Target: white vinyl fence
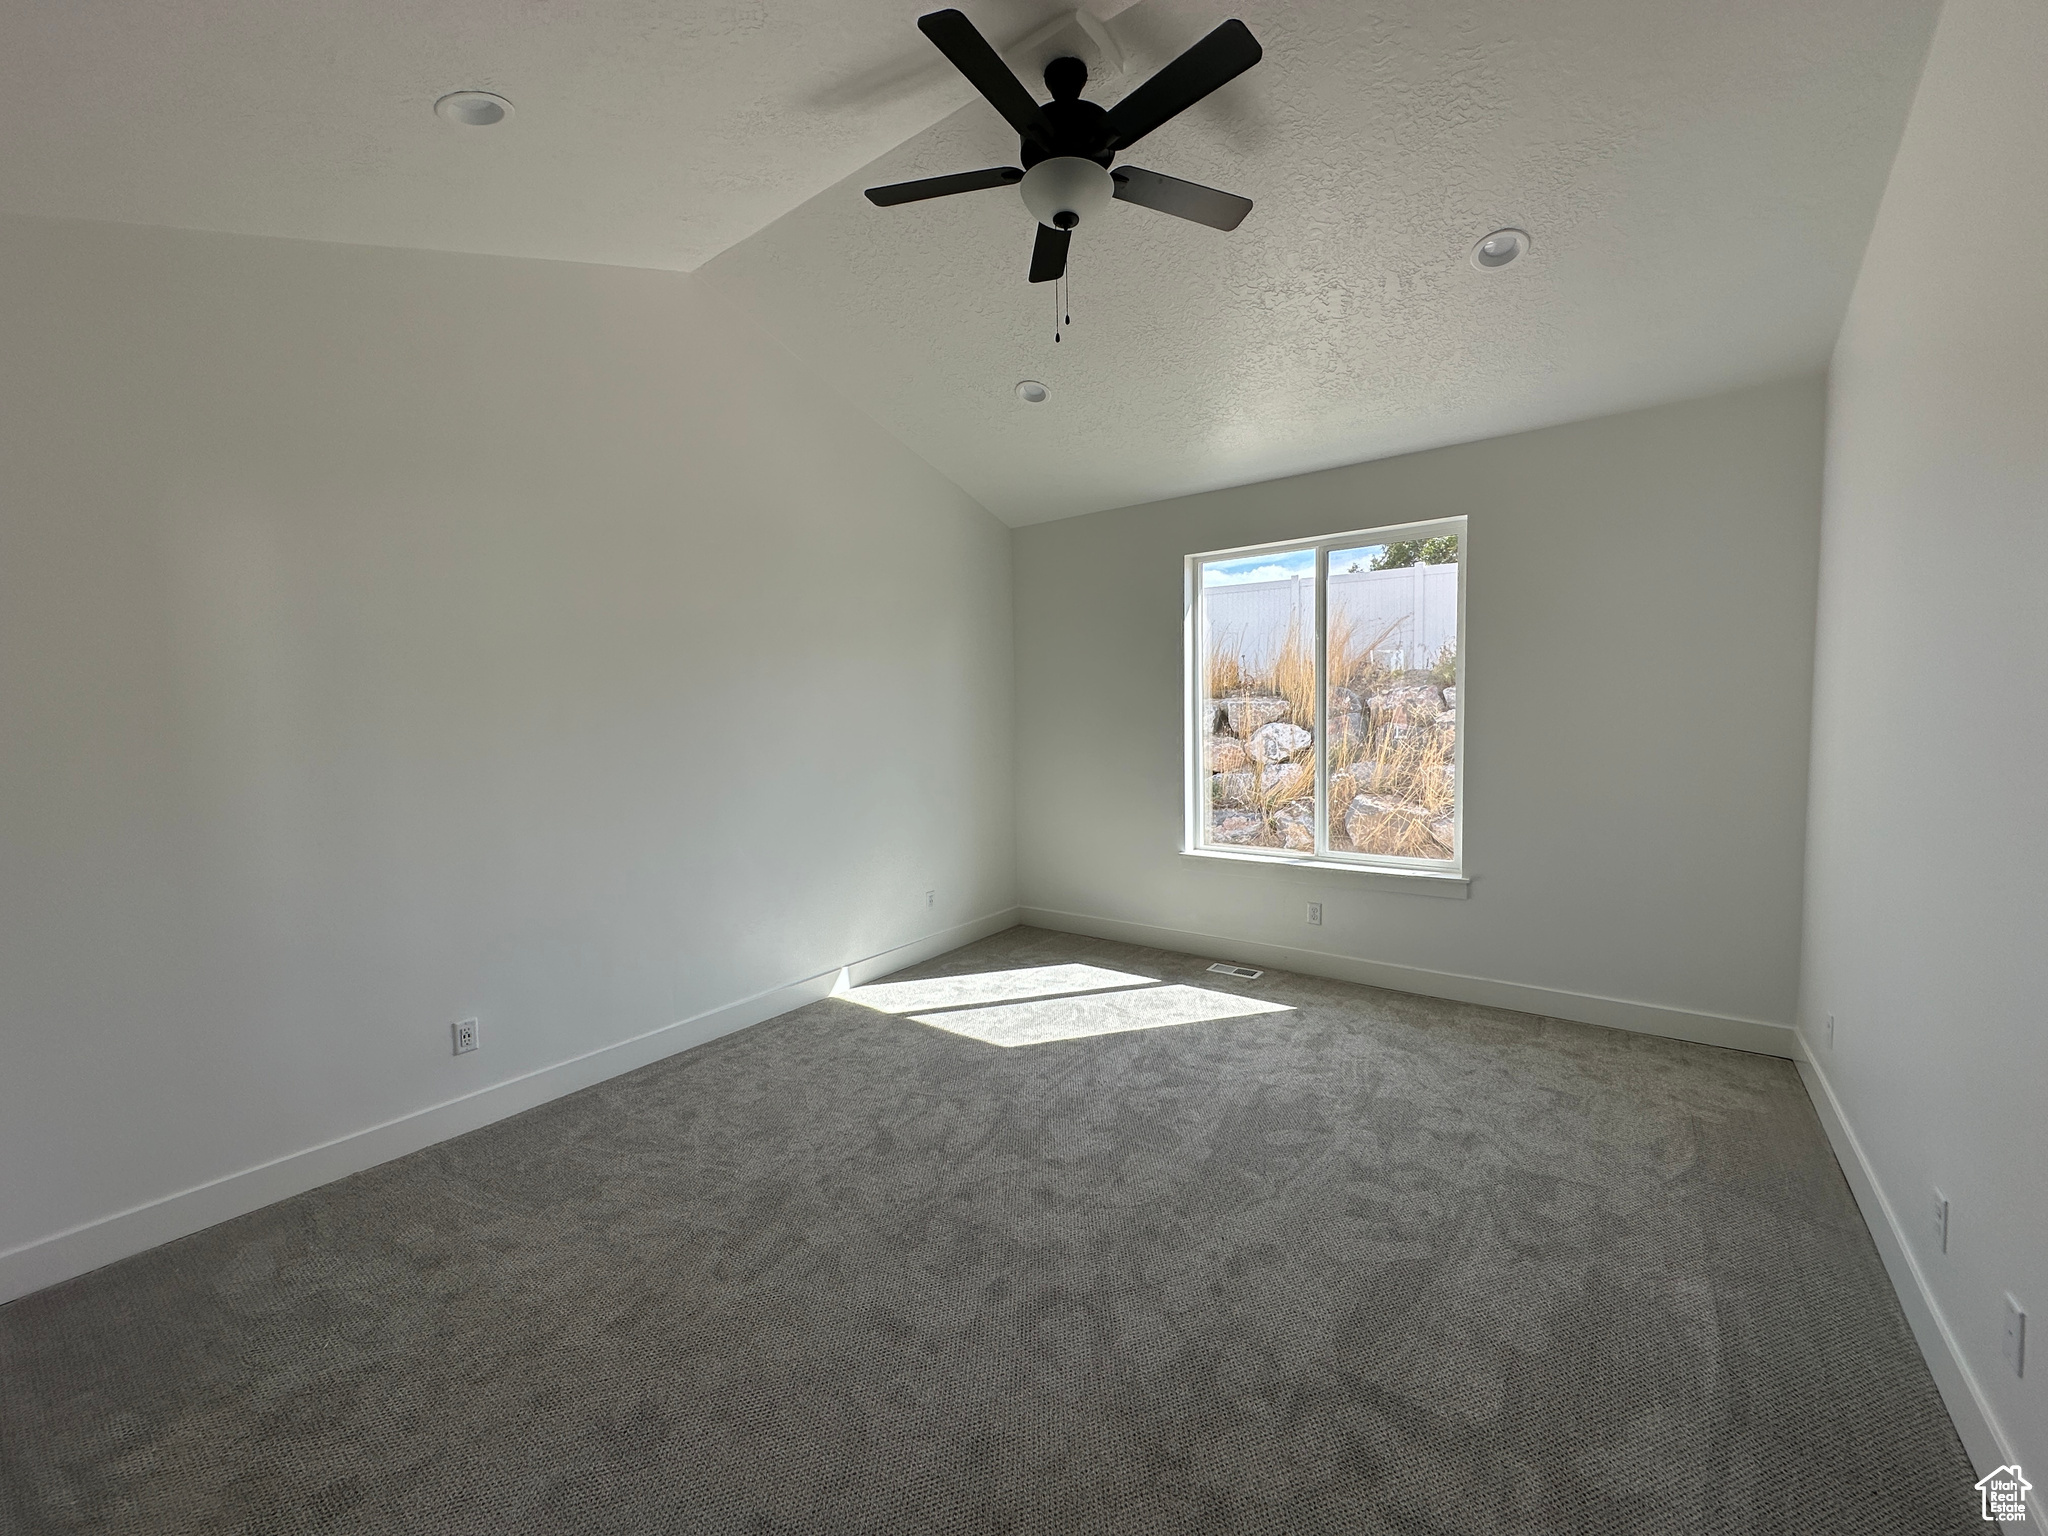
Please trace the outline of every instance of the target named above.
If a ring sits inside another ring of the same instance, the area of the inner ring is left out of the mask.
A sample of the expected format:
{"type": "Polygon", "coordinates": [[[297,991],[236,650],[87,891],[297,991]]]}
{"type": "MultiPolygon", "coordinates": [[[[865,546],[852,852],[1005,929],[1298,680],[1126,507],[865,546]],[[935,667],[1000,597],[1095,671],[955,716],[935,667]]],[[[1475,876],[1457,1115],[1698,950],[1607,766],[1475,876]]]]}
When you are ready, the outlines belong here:
{"type": "MultiPolygon", "coordinates": [[[[1446,563],[1355,573],[1333,571],[1329,577],[1330,603],[1337,623],[1350,622],[1357,645],[1371,644],[1382,665],[1398,668],[1426,668],[1456,642],[1459,564],[1446,563]]],[[[1234,650],[1247,671],[1263,671],[1275,661],[1291,628],[1299,622],[1304,642],[1313,641],[1314,577],[1301,577],[1209,587],[1203,593],[1209,648],[1234,650]]]]}

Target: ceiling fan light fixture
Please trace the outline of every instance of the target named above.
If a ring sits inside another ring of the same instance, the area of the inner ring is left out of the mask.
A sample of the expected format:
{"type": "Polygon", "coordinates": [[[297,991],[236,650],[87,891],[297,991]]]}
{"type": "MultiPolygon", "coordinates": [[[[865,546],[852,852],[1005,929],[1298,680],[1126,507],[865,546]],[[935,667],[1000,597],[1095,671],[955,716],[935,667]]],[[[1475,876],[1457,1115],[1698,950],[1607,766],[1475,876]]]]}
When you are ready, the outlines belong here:
{"type": "Polygon", "coordinates": [[[445,94],[434,103],[434,112],[444,120],[464,127],[489,127],[503,122],[513,114],[513,104],[507,99],[490,92],[465,90],[445,94]]]}
{"type": "Polygon", "coordinates": [[[1039,224],[1058,229],[1071,229],[1100,215],[1112,202],[1115,188],[1109,170],[1095,161],[1071,155],[1045,159],[1025,172],[1020,185],[1021,199],[1039,224]]]}
{"type": "Polygon", "coordinates": [[[1531,239],[1525,231],[1514,228],[1504,228],[1492,232],[1476,243],[1469,254],[1473,265],[1483,271],[1497,270],[1511,264],[1531,248],[1531,239]]]}
{"type": "Polygon", "coordinates": [[[1028,404],[1039,404],[1045,402],[1049,396],[1049,389],[1044,383],[1034,380],[1024,380],[1015,385],[1015,392],[1019,399],[1028,404]]]}

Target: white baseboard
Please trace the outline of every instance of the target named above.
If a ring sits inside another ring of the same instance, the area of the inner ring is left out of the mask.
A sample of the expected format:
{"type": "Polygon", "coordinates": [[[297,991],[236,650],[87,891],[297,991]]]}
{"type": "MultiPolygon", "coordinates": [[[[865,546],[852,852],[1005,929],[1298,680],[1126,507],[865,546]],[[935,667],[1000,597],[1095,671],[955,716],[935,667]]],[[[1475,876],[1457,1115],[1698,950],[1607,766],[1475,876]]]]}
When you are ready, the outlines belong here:
{"type": "Polygon", "coordinates": [[[1042,908],[1021,907],[1020,920],[1034,926],[1320,976],[1394,990],[1788,1058],[1798,1055],[1795,1033],[1791,1026],[1375,961],[1327,952],[1258,942],[1042,908]]]}
{"type": "Polygon", "coordinates": [[[427,1147],[828,996],[839,984],[865,982],[1016,925],[1016,910],[1005,910],[735,1002],[346,1135],[0,1252],[0,1303],[21,1296],[310,1189],[427,1147]]]}
{"type": "MultiPolygon", "coordinates": [[[[2018,1456],[1969,1365],[1904,1234],[1903,1227],[1824,1072],[1803,1043],[1794,1060],[1880,1254],[1913,1333],[1966,1450],[1979,1474],[2018,1461],[2018,1456]]],[[[2040,1497],[2029,1496],[2033,1523],[2044,1519],[2040,1497]]]]}

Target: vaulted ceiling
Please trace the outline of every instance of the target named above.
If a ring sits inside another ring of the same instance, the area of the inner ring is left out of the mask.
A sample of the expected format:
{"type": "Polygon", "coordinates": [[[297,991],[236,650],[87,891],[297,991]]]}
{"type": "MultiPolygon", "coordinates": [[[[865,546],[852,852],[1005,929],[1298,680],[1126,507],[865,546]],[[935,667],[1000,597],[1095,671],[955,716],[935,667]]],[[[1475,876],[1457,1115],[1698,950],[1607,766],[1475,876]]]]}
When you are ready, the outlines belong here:
{"type": "Polygon", "coordinates": [[[704,270],[879,421],[1009,522],[1033,522],[1681,398],[1826,365],[1901,129],[1937,7],[1917,0],[1483,0],[1354,4],[1342,0],[1149,0],[1114,21],[1142,76],[1228,13],[1243,17],[1267,50],[1259,66],[1134,149],[1135,163],[1254,197],[1253,213],[1230,235],[1121,204],[1076,237],[1071,265],[1073,327],[1055,344],[1051,293],[1024,281],[1030,219],[1008,189],[888,209],[867,206],[861,185],[1014,161],[1015,143],[994,111],[973,103],[716,258],[704,270]],[[1531,232],[1531,255],[1496,273],[1466,260],[1472,243],[1500,225],[1531,232]],[[1012,393],[1019,378],[1043,380],[1052,397],[1028,407],[1012,393]]]}
{"type": "Polygon", "coordinates": [[[1016,140],[914,30],[921,4],[879,0],[441,0],[300,7],[266,0],[75,0],[14,6],[0,20],[0,211],[700,271],[846,397],[1010,523],[1037,521],[1680,398],[1826,363],[1939,8],[1936,0],[1257,0],[1093,5],[1130,68],[1116,76],[1052,2],[973,0],[965,7],[1025,70],[1069,46],[1090,48],[1097,99],[1114,99],[1223,18],[1240,15],[1266,46],[1264,63],[1138,146],[1137,164],[1252,196],[1253,214],[1231,235],[1120,204],[1075,239],[1071,328],[1054,344],[1052,291],[1023,280],[1032,226],[1013,190],[876,210],[858,194],[872,183],[1016,161],[1016,140]],[[517,104],[512,121],[485,131],[450,128],[428,108],[456,88],[495,89],[517,104]],[[1503,224],[1532,232],[1531,255],[1493,274],[1465,260],[1472,241],[1503,224]],[[1012,392],[1020,378],[1043,379],[1052,398],[1029,407],[1012,392]]]}
{"type": "MultiPolygon", "coordinates": [[[[0,210],[312,239],[690,270],[971,100],[973,92],[913,30],[920,5],[894,0],[271,0],[21,0],[0,10],[0,210]],[[513,119],[487,132],[450,127],[430,111],[437,97],[458,89],[489,89],[513,100],[513,119]]],[[[1056,0],[993,0],[975,7],[993,35],[1009,43],[1063,13],[1056,0]]]]}

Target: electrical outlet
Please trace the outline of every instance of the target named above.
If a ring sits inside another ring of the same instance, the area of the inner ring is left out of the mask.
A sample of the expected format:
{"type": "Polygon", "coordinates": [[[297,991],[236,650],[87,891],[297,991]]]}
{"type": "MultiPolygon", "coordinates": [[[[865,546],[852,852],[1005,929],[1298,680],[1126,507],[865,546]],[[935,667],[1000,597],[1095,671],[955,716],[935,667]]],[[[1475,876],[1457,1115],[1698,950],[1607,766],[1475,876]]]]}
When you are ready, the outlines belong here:
{"type": "Polygon", "coordinates": [[[1944,1253],[1948,1252],[1949,1232],[1949,1200],[1937,1189],[1934,1193],[1933,1220],[1935,1241],[1938,1252],[1944,1253]]]}
{"type": "Polygon", "coordinates": [[[1306,920],[1308,924],[1319,926],[1323,924],[1323,904],[1319,902],[1309,902],[1306,907],[1306,920]]]}
{"type": "Polygon", "coordinates": [[[1827,1018],[1825,1033],[1826,1048],[1832,1052],[1835,1042],[1836,1017],[1831,1013],[1827,1018]]]}
{"type": "Polygon", "coordinates": [[[935,898],[936,894],[935,890],[928,890],[926,894],[927,898],[927,905],[928,909],[935,907],[935,898]]]}
{"type": "Polygon", "coordinates": [[[453,1046],[453,1053],[458,1055],[472,1052],[478,1049],[479,1041],[479,1020],[472,1018],[455,1022],[452,1026],[453,1046]]]}
{"type": "Polygon", "coordinates": [[[2004,1329],[2001,1356],[2012,1368],[2016,1377],[2024,1377],[2024,1363],[2026,1314],[2013,1297],[2009,1293],[2004,1297],[2005,1307],[2004,1329]]]}

